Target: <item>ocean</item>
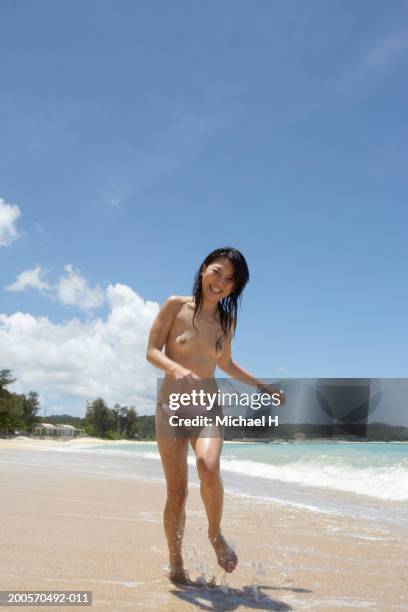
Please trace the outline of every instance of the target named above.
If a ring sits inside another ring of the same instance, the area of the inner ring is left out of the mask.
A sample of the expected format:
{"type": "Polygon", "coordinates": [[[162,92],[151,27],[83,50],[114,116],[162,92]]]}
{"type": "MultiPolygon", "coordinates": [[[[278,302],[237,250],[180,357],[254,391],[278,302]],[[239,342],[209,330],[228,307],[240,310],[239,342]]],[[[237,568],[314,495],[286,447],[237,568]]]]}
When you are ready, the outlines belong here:
{"type": "MultiPolygon", "coordinates": [[[[403,443],[360,442],[297,441],[274,443],[225,443],[221,459],[221,468],[225,491],[234,494],[276,504],[290,505],[328,514],[358,517],[380,523],[384,526],[408,529],[408,445],[403,443]]],[[[112,442],[89,445],[85,438],[74,443],[54,442],[45,452],[28,449],[0,449],[0,460],[1,464],[16,463],[93,473],[112,478],[158,480],[164,482],[159,452],[155,443],[119,443],[112,442]]],[[[191,449],[188,458],[189,468],[189,480],[193,487],[198,485],[194,455],[191,449]]]]}

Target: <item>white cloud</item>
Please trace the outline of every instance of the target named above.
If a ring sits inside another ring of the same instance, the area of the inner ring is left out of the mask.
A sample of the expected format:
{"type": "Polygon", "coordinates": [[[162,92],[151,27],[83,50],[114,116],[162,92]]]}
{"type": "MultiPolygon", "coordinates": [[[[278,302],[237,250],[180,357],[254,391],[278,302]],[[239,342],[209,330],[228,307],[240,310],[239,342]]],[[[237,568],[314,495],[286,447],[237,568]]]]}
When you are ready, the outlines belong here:
{"type": "Polygon", "coordinates": [[[408,49],[408,30],[404,30],[393,34],[374,42],[360,57],[352,67],[344,71],[335,84],[335,90],[338,92],[343,92],[351,88],[359,81],[375,74],[392,61],[403,51],[408,49]]]}
{"type": "Polygon", "coordinates": [[[53,406],[69,405],[67,412],[84,415],[86,400],[101,396],[111,405],[116,402],[135,406],[139,413],[153,412],[157,376],[163,375],[146,361],[145,354],[150,326],[159,309],[159,303],[144,300],[127,285],[117,284],[108,286],[107,293],[109,312],[106,320],[95,318],[83,323],[76,318],[60,324],[52,322],[46,317],[35,317],[28,313],[17,312],[9,316],[0,313],[0,341],[1,367],[11,368],[18,381],[14,386],[20,392],[27,392],[31,389],[37,390],[50,415],[53,411],[53,406]]]}
{"type": "Polygon", "coordinates": [[[53,300],[57,300],[66,305],[73,305],[77,306],[84,311],[90,311],[101,306],[105,303],[105,293],[98,284],[93,287],[88,286],[86,279],[81,274],[79,270],[75,270],[71,264],[64,265],[64,269],[66,274],[60,277],[57,283],[51,287],[45,279],[45,273],[38,263],[35,268],[23,271],[17,277],[16,281],[5,287],[7,291],[21,291],[31,288],[40,290],[53,300]]]}
{"type": "Polygon", "coordinates": [[[75,271],[71,264],[63,266],[68,276],[62,276],[59,280],[56,286],[56,290],[58,298],[63,304],[76,305],[81,309],[87,311],[101,306],[104,302],[105,298],[103,291],[98,284],[93,288],[88,286],[85,278],[81,275],[79,271],[75,271]]]}
{"type": "Polygon", "coordinates": [[[16,223],[21,215],[19,207],[14,204],[7,203],[4,199],[0,198],[0,246],[8,246],[15,240],[21,237],[21,236],[16,227],[16,223]]]}
{"type": "Polygon", "coordinates": [[[21,272],[17,277],[16,281],[10,285],[6,286],[6,290],[15,292],[22,291],[28,288],[33,288],[42,291],[51,289],[45,279],[45,273],[38,263],[35,268],[21,272]]]}

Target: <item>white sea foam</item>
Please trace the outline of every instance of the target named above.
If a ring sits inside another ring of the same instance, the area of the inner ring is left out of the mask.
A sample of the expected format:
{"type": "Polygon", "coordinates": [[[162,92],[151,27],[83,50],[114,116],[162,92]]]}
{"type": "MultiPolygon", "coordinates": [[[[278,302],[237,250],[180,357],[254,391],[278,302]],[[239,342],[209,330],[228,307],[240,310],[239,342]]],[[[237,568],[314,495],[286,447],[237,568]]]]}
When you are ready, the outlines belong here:
{"type": "Polygon", "coordinates": [[[344,464],[332,465],[323,462],[297,461],[282,465],[274,465],[248,460],[237,460],[225,459],[221,462],[223,470],[250,476],[263,478],[312,487],[325,488],[344,491],[386,500],[401,501],[408,500],[408,468],[400,463],[385,467],[366,467],[361,469],[344,464]]]}
{"type": "MultiPolygon", "coordinates": [[[[388,466],[359,468],[338,460],[330,465],[323,457],[321,461],[299,461],[278,465],[249,460],[235,459],[221,459],[222,470],[233,472],[243,475],[314,487],[348,492],[379,499],[395,501],[408,501],[408,467],[407,462],[401,462],[388,466]]],[[[158,452],[137,452],[131,453],[148,459],[161,460],[158,452]]],[[[194,456],[188,456],[188,463],[195,466],[195,460],[194,456]]],[[[107,452],[117,453],[113,450],[107,452]]]]}
{"type": "MultiPolygon", "coordinates": [[[[322,452],[310,454],[313,450],[302,449],[303,458],[298,455],[271,454],[270,463],[252,459],[236,458],[230,453],[221,457],[223,471],[234,473],[244,477],[259,478],[316,488],[347,492],[387,501],[408,501],[408,458],[393,458],[382,455],[377,457],[366,455],[362,456],[346,454],[335,456],[322,452]]],[[[73,446],[64,444],[56,445],[43,450],[74,453],[78,452],[90,455],[115,456],[135,459],[140,458],[159,461],[160,455],[152,444],[151,449],[141,448],[136,445],[123,446],[119,448],[111,445],[89,446],[85,443],[73,446]]],[[[195,466],[195,457],[189,454],[188,461],[189,465],[195,466]]],[[[258,451],[265,456],[265,448],[260,447],[258,451]]],[[[289,452],[294,453],[292,447],[289,452]]],[[[277,453],[278,449],[272,449],[277,453]]]]}

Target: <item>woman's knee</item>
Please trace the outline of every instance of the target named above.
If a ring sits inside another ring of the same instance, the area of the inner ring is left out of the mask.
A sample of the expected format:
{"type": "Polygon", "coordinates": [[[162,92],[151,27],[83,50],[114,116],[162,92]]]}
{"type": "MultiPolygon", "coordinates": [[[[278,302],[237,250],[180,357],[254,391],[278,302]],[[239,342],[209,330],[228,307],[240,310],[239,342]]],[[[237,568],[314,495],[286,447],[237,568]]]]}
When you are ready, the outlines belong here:
{"type": "Polygon", "coordinates": [[[203,483],[210,484],[218,480],[219,476],[220,468],[219,459],[213,460],[202,457],[197,457],[197,469],[200,480],[203,483]]]}
{"type": "Polygon", "coordinates": [[[184,506],[188,495],[188,490],[187,486],[183,487],[168,487],[167,492],[167,503],[175,507],[180,508],[184,506]]]}

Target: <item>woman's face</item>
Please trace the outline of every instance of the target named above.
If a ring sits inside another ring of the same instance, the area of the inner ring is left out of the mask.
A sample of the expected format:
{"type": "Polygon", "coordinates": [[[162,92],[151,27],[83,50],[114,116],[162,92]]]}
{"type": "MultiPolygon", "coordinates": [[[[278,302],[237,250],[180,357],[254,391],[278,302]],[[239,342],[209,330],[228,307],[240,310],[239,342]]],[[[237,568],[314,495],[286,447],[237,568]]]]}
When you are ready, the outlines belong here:
{"type": "Polygon", "coordinates": [[[202,287],[203,295],[210,300],[218,302],[219,301],[231,294],[234,288],[234,269],[232,263],[226,258],[218,258],[206,267],[205,265],[202,270],[202,287]]]}

